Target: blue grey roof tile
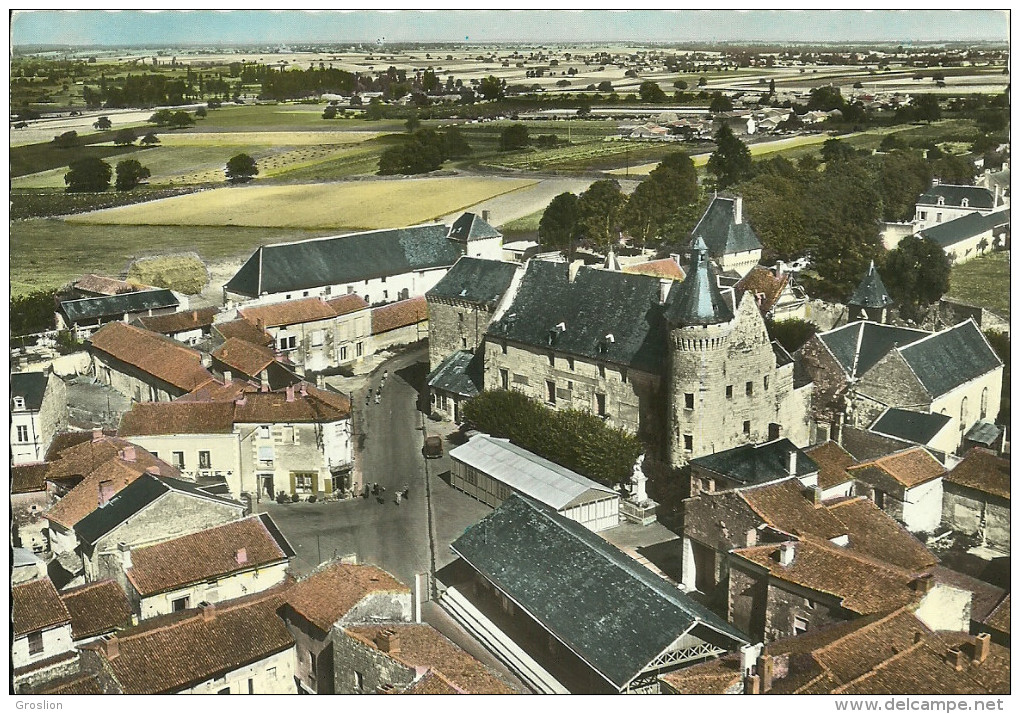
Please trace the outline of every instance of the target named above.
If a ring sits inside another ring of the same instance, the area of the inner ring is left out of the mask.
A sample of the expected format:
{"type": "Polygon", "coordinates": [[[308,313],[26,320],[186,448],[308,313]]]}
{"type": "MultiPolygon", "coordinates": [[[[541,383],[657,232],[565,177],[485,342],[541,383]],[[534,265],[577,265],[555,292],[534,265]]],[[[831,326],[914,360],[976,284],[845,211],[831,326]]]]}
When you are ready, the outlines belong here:
{"type": "Polygon", "coordinates": [[[702,236],[712,257],[717,259],[724,255],[761,249],[762,245],[755,232],[743,215],[739,224],[736,220],[736,198],[716,195],[692,232],[691,236],[702,236]]]}
{"type": "Polygon", "coordinates": [[[992,445],[999,437],[1002,432],[1001,428],[992,423],[985,421],[977,421],[965,435],[965,439],[988,446],[992,445]]]}
{"type": "Polygon", "coordinates": [[[883,308],[894,304],[872,260],[868,271],[849,300],[847,305],[869,308],[883,308]]]}
{"type": "Polygon", "coordinates": [[[483,381],[481,352],[476,355],[466,350],[462,350],[453,353],[440,363],[427,377],[427,383],[429,387],[467,398],[473,397],[482,391],[483,381]]]}
{"type": "Polygon", "coordinates": [[[975,186],[940,184],[931,187],[917,199],[917,203],[929,206],[938,206],[938,198],[944,198],[944,206],[960,208],[966,198],[968,202],[968,207],[979,209],[992,209],[994,204],[994,196],[988,189],[975,186]]]}
{"type": "Polygon", "coordinates": [[[963,384],[1001,366],[1001,362],[975,323],[970,319],[951,328],[905,346],[900,346],[900,352],[927,392],[933,397],[942,395],[963,384]]]}
{"type": "Polygon", "coordinates": [[[432,297],[461,300],[488,306],[493,306],[503,296],[510,284],[516,271],[520,266],[514,263],[463,256],[454,265],[436,285],[426,293],[426,299],[432,297]]]}
{"type": "Polygon", "coordinates": [[[23,397],[26,410],[37,411],[41,408],[49,375],[43,372],[25,372],[23,373],[12,373],[10,379],[11,398],[18,396],[23,397]]]}
{"type": "Polygon", "coordinates": [[[948,415],[917,412],[898,408],[889,408],[881,415],[869,429],[874,432],[898,438],[918,444],[926,445],[952,420],[948,415]]]}
{"type": "Polygon", "coordinates": [[[841,364],[848,375],[853,378],[858,378],[873,366],[893,348],[913,343],[929,335],[927,331],[892,326],[866,321],[857,321],[818,336],[841,364]]]}
{"type": "Polygon", "coordinates": [[[527,498],[514,494],[492,513],[471,527],[450,547],[470,565],[510,597],[533,618],[619,689],[626,685],[688,629],[699,624],[727,640],[733,648],[748,641],[747,636],[667,581],[655,574],[588,529],[527,498]]]}
{"type": "Polygon", "coordinates": [[[801,477],[818,472],[819,467],[813,459],[787,439],[784,438],[758,445],[749,444],[693,459],[691,463],[719,474],[745,485],[763,484],[790,476],[789,468],[790,454],[796,452],[796,476],[801,477]]]}
{"type": "Polygon", "coordinates": [[[935,243],[943,249],[986,232],[1008,225],[1010,221],[1010,212],[1009,208],[984,215],[977,212],[971,213],[947,222],[935,225],[919,231],[918,235],[935,243]]]}
{"type": "Polygon", "coordinates": [[[734,316],[733,312],[718,285],[717,271],[708,259],[706,245],[701,236],[697,236],[692,243],[690,262],[685,279],[681,283],[672,285],[666,313],[670,325],[683,326],[716,324],[732,320],[734,316]]]}
{"type": "Polygon", "coordinates": [[[450,228],[449,237],[461,241],[469,242],[474,240],[501,237],[500,232],[474,213],[466,212],[459,217],[450,228]]]}
{"type": "Polygon", "coordinates": [[[155,309],[177,308],[180,303],[170,290],[158,289],[62,301],[59,306],[71,324],[107,317],[121,318],[125,314],[132,314],[155,309]]]}

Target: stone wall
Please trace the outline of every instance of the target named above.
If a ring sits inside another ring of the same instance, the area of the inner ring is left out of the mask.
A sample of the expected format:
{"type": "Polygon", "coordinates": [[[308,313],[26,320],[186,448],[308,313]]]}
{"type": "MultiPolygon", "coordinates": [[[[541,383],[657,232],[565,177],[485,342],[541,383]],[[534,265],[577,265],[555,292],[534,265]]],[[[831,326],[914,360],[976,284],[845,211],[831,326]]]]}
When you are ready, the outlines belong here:
{"type": "Polygon", "coordinates": [[[849,385],[842,367],[817,335],[813,335],[795,354],[795,359],[808,375],[813,383],[811,403],[811,416],[816,422],[826,424],[835,424],[838,416],[844,414],[845,404],[844,396],[849,385]]]}
{"type": "Polygon", "coordinates": [[[1010,504],[1006,500],[967,488],[947,481],[944,485],[944,495],[942,505],[942,524],[963,535],[983,537],[989,546],[1009,552],[1010,548],[1010,504]]]}
{"type": "Polygon", "coordinates": [[[333,641],[335,682],[334,691],[339,694],[375,693],[382,685],[393,685],[401,690],[415,680],[415,670],[399,663],[384,653],[349,636],[340,627],[335,627],[331,635],[333,641]]]}
{"type": "Polygon", "coordinates": [[[854,408],[852,424],[861,428],[867,428],[888,407],[897,407],[925,412],[931,403],[930,397],[918,380],[915,374],[898,351],[891,350],[861,377],[855,388],[854,408]]]}
{"type": "Polygon", "coordinates": [[[217,677],[179,692],[183,694],[216,694],[220,693],[241,694],[295,694],[294,663],[295,653],[294,646],[256,662],[243,666],[217,677]]]}
{"type": "Polygon", "coordinates": [[[429,358],[430,370],[434,369],[450,355],[459,350],[475,350],[481,343],[492,317],[492,311],[478,304],[465,301],[451,300],[429,296],[427,300],[429,321],[429,358]]]}

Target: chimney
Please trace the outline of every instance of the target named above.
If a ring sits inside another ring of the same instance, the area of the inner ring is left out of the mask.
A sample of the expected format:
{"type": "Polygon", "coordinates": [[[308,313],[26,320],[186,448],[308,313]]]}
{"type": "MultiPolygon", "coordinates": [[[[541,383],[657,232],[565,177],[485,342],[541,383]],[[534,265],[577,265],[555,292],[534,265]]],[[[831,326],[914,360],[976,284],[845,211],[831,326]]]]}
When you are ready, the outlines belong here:
{"type": "Polygon", "coordinates": [[[235,561],[238,565],[242,565],[248,562],[248,557],[246,548],[239,548],[235,553],[235,561]]]}
{"type": "Polygon", "coordinates": [[[807,495],[813,506],[819,506],[822,502],[822,495],[823,491],[822,488],[816,485],[808,489],[807,495]]]}
{"type": "Polygon", "coordinates": [[[119,640],[115,635],[101,641],[103,651],[107,658],[107,659],[111,661],[115,659],[119,656],[119,640]]]}
{"type": "Polygon", "coordinates": [[[204,622],[212,621],[216,615],[216,607],[214,603],[210,603],[206,602],[201,606],[202,618],[204,622]]]}
{"type": "Polygon", "coordinates": [[[191,314],[191,319],[195,321],[197,321],[198,317],[198,312],[197,310],[193,310],[191,314]]]}
{"type": "Polygon", "coordinates": [[[790,452],[788,456],[788,473],[791,475],[796,475],[797,471],[797,452],[796,448],[790,452]]]}
{"type": "Polygon", "coordinates": [[[668,297],[672,283],[672,281],[664,278],[660,278],[659,283],[659,304],[664,305],[668,297]]]}
{"type": "Polygon", "coordinates": [[[243,392],[235,399],[235,406],[244,406],[246,403],[246,396],[243,392]]]}
{"type": "Polygon", "coordinates": [[[387,629],[379,632],[375,638],[375,642],[379,650],[385,653],[396,654],[401,651],[400,644],[400,636],[394,629],[387,629]]]}
{"type": "Polygon", "coordinates": [[[750,528],[746,533],[745,539],[746,547],[754,547],[757,543],[757,530],[754,528],[750,528]]]}
{"type": "Polygon", "coordinates": [[[160,470],[158,466],[153,465],[146,468],[146,473],[156,476],[160,476],[160,470]]]}
{"type": "Polygon", "coordinates": [[[301,382],[299,386],[299,392],[302,397],[308,396],[307,395],[307,386],[308,386],[306,382],[301,382]]]}
{"type": "Polygon", "coordinates": [[[232,372],[229,370],[223,370],[223,381],[226,385],[232,381],[232,372]]]}
{"type": "Polygon", "coordinates": [[[769,655],[764,654],[757,659],[757,674],[760,679],[760,687],[762,693],[767,692],[772,688],[773,670],[773,658],[769,655]]]}
{"type": "Polygon", "coordinates": [[[203,352],[201,355],[201,366],[207,369],[211,367],[212,361],[211,355],[207,353],[203,352]]]}
{"type": "Polygon", "coordinates": [[[758,675],[749,675],[744,680],[744,694],[760,694],[760,679],[758,675]]]}
{"type": "Polygon", "coordinates": [[[265,323],[264,319],[260,317],[256,319],[256,327],[261,331],[265,331],[265,323]]]}
{"type": "Polygon", "coordinates": [[[989,632],[977,634],[975,638],[973,660],[975,664],[983,663],[987,658],[990,651],[990,646],[991,642],[989,632]]]}
{"type": "Polygon", "coordinates": [[[100,482],[98,489],[98,506],[102,507],[106,505],[114,495],[114,490],[113,481],[105,480],[100,482]]]}
{"type": "Polygon", "coordinates": [[[286,393],[286,402],[290,403],[295,401],[294,390],[294,386],[292,385],[287,386],[285,391],[286,393]]]}
{"type": "Polygon", "coordinates": [[[925,575],[914,579],[910,584],[912,589],[921,595],[925,595],[931,591],[934,581],[933,577],[930,575],[925,575]]]}
{"type": "Polygon", "coordinates": [[[742,196],[736,196],[734,203],[733,215],[734,217],[734,223],[738,225],[742,223],[742,196]]]}
{"type": "Polygon", "coordinates": [[[122,566],[125,571],[131,569],[133,564],[132,565],[131,547],[122,541],[118,543],[118,550],[121,554],[122,566]]]}
{"type": "Polygon", "coordinates": [[[780,564],[785,567],[789,566],[794,562],[795,556],[795,546],[793,542],[786,542],[781,544],[778,554],[778,559],[780,564]]]}
{"type": "Polygon", "coordinates": [[[134,445],[128,445],[121,451],[121,460],[132,463],[136,461],[136,450],[134,445]]]}
{"type": "Polygon", "coordinates": [[[966,661],[965,656],[959,647],[953,647],[948,649],[945,659],[946,662],[958,672],[963,670],[966,661]]]}
{"type": "Polygon", "coordinates": [[[92,442],[93,444],[99,441],[103,440],[103,429],[92,429],[92,442]]]}
{"type": "Polygon", "coordinates": [[[932,182],[932,186],[938,186],[940,183],[940,179],[937,177],[933,177],[932,182]]]}
{"type": "Polygon", "coordinates": [[[490,221],[490,210],[486,209],[483,209],[481,213],[482,220],[487,223],[490,221]]]}

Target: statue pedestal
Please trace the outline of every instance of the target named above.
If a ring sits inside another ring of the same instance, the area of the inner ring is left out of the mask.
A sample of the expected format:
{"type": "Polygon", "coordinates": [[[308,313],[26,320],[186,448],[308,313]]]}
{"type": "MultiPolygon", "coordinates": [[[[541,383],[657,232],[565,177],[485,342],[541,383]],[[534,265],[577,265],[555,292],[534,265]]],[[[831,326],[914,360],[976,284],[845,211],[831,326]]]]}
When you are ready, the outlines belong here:
{"type": "Polygon", "coordinates": [[[642,525],[649,525],[657,520],[657,509],[658,503],[652,500],[648,499],[638,502],[628,499],[623,499],[620,503],[620,512],[624,519],[630,522],[642,525]]]}

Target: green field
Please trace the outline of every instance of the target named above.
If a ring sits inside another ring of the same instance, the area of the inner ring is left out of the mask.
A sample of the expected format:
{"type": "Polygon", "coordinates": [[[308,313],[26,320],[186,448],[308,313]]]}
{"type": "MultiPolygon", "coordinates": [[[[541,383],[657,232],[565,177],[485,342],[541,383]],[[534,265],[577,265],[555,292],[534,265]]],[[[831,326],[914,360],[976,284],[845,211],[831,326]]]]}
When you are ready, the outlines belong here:
{"type": "Polygon", "coordinates": [[[970,304],[984,307],[1008,319],[1010,315],[1010,285],[1009,252],[996,252],[967,262],[952,268],[948,296],[970,304]]]}

